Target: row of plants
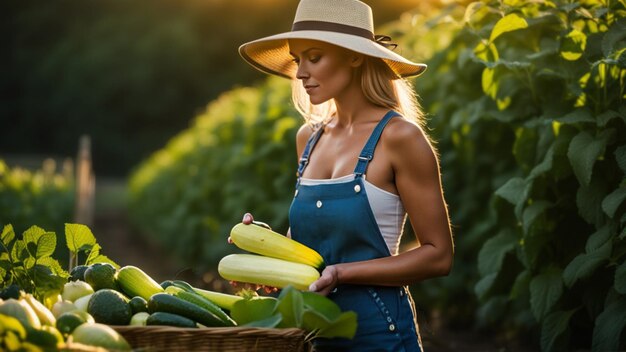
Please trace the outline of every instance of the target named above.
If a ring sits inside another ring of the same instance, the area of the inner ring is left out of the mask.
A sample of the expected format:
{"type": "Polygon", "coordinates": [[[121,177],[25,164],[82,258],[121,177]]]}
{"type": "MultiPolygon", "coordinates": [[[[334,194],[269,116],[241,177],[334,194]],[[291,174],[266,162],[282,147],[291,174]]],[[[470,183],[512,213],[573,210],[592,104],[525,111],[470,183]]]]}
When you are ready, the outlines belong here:
{"type": "Polygon", "coordinates": [[[474,283],[473,293],[457,285],[458,281],[444,279],[424,293],[431,294],[452,290],[451,301],[460,294],[473,296],[471,307],[477,307],[475,319],[481,326],[509,334],[528,333],[542,350],[568,350],[587,347],[597,351],[622,349],[626,314],[626,219],[624,201],[626,197],[626,108],[624,104],[626,69],[626,9],[623,2],[584,1],[506,2],[484,1],[468,5],[462,25],[446,48],[429,59],[429,73],[434,79],[420,79],[418,84],[427,109],[432,116],[431,125],[441,152],[446,194],[457,230],[457,261],[475,263],[471,269],[455,266],[474,283]]]}
{"type": "MultiPolygon", "coordinates": [[[[10,223],[19,233],[29,228],[33,223],[37,223],[44,227],[53,229],[60,234],[64,230],[59,225],[72,219],[75,202],[75,184],[73,166],[70,160],[60,165],[53,159],[45,159],[40,169],[29,169],[18,166],[10,166],[0,157],[0,226],[4,226],[10,223]]],[[[66,255],[66,252],[60,252],[56,255],[66,255]]],[[[61,237],[61,242],[65,240],[61,237]]]]}
{"type": "MultiPolygon", "coordinates": [[[[435,14],[411,14],[384,28],[405,51],[425,60],[430,68],[414,82],[429,116],[429,127],[440,153],[444,187],[455,232],[456,264],[451,276],[412,286],[419,306],[440,310],[452,323],[488,329],[509,340],[523,335],[530,345],[546,350],[585,348],[608,350],[623,348],[624,312],[625,206],[624,109],[624,2],[579,1],[575,2],[480,1],[466,6],[452,5],[435,14]]],[[[301,122],[290,102],[288,82],[272,78],[258,87],[236,89],[217,99],[193,124],[140,166],[130,181],[136,223],[191,264],[210,268],[228,251],[225,241],[230,225],[248,210],[283,233],[287,227],[287,212],[292,195],[296,161],[294,135],[301,122]]]]}

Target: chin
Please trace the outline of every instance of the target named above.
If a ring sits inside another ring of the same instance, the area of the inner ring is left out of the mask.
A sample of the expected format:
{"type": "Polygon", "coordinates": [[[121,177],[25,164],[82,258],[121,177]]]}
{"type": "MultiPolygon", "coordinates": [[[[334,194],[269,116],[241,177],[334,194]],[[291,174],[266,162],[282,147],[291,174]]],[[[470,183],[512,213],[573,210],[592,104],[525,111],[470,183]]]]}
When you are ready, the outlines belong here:
{"type": "Polygon", "coordinates": [[[311,96],[309,98],[311,104],[316,105],[318,105],[326,102],[330,99],[328,98],[326,98],[322,99],[317,97],[311,96]]]}

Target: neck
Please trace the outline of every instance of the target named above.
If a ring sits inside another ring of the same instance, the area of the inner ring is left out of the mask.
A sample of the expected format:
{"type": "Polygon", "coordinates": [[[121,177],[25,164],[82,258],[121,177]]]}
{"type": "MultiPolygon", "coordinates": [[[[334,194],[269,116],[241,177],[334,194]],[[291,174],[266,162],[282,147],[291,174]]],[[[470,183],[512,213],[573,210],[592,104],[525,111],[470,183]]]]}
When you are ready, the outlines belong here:
{"type": "Polygon", "coordinates": [[[343,126],[349,126],[359,122],[365,119],[371,118],[372,111],[380,108],[371,103],[364,95],[359,82],[355,82],[348,87],[340,96],[335,97],[334,101],[337,109],[337,114],[336,116],[337,124],[343,126]]]}

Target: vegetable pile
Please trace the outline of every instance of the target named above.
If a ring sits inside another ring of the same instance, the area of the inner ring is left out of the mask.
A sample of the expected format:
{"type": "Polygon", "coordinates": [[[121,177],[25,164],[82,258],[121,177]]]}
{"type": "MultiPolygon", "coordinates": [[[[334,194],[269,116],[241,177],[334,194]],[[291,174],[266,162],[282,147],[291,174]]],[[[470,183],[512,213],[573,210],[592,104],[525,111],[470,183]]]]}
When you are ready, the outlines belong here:
{"type": "MultiPolygon", "coordinates": [[[[75,262],[80,255],[86,258],[83,264],[75,266],[67,273],[51,255],[56,247],[56,235],[34,226],[18,238],[10,225],[4,226],[0,251],[0,275],[2,287],[0,294],[0,350],[14,351],[35,349],[54,350],[77,347],[100,348],[123,351],[133,348],[114,327],[127,325],[138,326],[164,325],[176,327],[198,329],[216,327],[231,327],[300,328],[308,332],[307,338],[326,337],[353,337],[356,330],[356,313],[342,312],[336,304],[327,298],[310,292],[302,292],[287,282],[277,297],[259,296],[253,291],[242,290],[239,295],[234,295],[199,289],[182,280],[168,280],[158,283],[140,268],[130,265],[121,267],[100,253],[100,248],[90,230],[84,225],[66,224],[66,235],[68,247],[75,262]]],[[[304,266],[308,264],[292,263],[304,266]]],[[[324,265],[322,260],[317,265],[324,265]]],[[[309,266],[316,273],[316,268],[309,266]]]]}

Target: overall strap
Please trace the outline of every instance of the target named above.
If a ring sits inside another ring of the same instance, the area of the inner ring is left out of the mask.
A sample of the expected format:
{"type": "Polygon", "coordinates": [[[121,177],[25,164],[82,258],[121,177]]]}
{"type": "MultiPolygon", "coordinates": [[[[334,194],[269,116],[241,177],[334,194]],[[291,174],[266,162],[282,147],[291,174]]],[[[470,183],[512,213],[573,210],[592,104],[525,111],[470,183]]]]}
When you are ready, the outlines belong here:
{"type": "Polygon", "coordinates": [[[314,132],[309,138],[306,145],[299,162],[297,173],[298,181],[302,177],[304,170],[308,164],[309,156],[312,150],[317,142],[321,136],[323,132],[324,126],[320,125],[317,131],[314,132]]]}
{"type": "Polygon", "coordinates": [[[390,110],[381,120],[377,125],[373,131],[364,147],[359,155],[357,164],[354,171],[355,177],[356,178],[362,177],[366,170],[369,163],[373,157],[375,148],[386,125],[392,117],[399,115],[396,111],[390,110]]]}

